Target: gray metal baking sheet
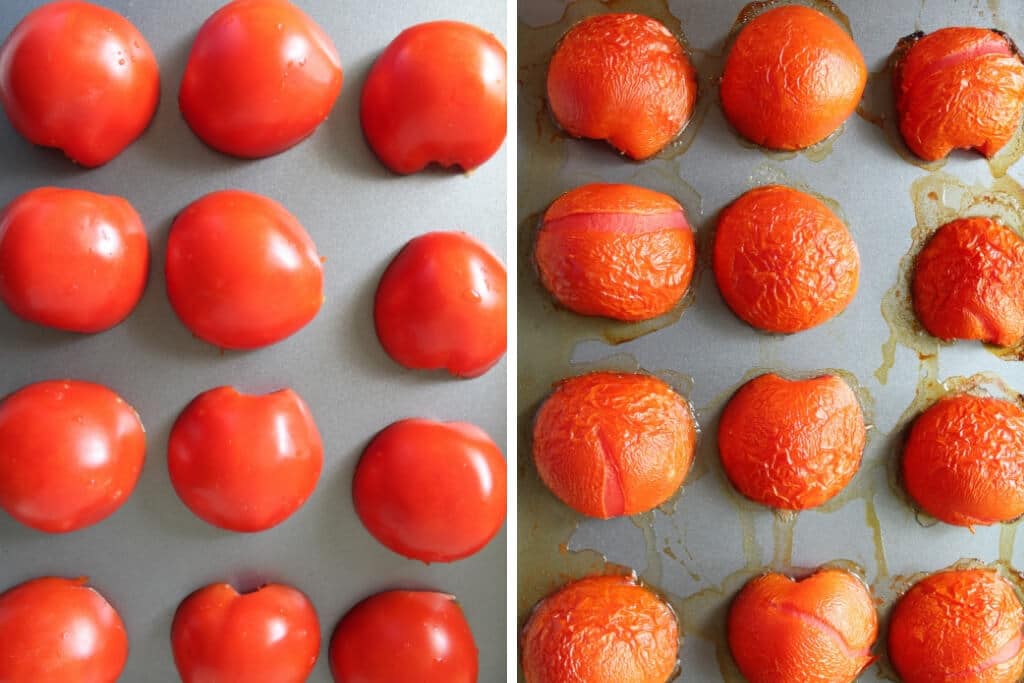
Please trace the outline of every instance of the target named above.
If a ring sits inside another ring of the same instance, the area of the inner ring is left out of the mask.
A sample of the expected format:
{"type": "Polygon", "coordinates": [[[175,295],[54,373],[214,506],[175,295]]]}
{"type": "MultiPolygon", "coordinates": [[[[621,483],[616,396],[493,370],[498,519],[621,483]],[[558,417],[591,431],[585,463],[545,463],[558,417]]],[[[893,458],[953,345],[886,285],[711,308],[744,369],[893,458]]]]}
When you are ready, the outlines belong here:
{"type": "MultiPolygon", "coordinates": [[[[505,43],[505,1],[406,0],[380,3],[295,0],[332,37],[341,58],[345,84],[331,116],[311,138],[281,155],[257,161],[236,160],[209,149],[191,133],[178,112],[177,92],[187,53],[198,28],[223,0],[100,0],[129,18],[145,35],[158,58],[162,82],[160,107],[152,124],[139,140],[106,166],[92,170],[78,169],[57,152],[30,146],[0,116],[0,205],[34,187],[51,184],[125,196],[142,215],[151,239],[152,268],[142,303],[122,325],[101,335],[79,336],[33,326],[0,309],[0,395],[41,379],[71,377],[103,383],[120,393],[138,410],[148,433],[147,459],[139,484],[126,504],[108,520],[88,529],[60,537],[33,532],[0,513],[0,590],[39,575],[87,576],[125,618],[131,653],[121,680],[131,683],[177,681],[169,643],[170,620],[180,600],[208,582],[233,581],[250,588],[264,581],[288,582],[308,594],[319,613],[323,644],[312,682],[328,682],[327,644],[336,621],[356,602],[380,590],[399,587],[432,588],[456,594],[469,620],[480,652],[480,681],[504,680],[506,663],[505,531],[476,556],[457,563],[425,565],[393,554],[364,531],[350,501],[350,479],[359,454],[373,434],[398,418],[418,416],[475,422],[499,444],[506,443],[506,365],[503,361],[481,378],[465,381],[399,368],[382,352],[372,328],[372,297],[382,269],[405,241],[425,231],[459,229],[477,236],[506,261],[506,148],[472,174],[430,172],[400,178],[383,169],[364,142],[358,120],[359,92],[372,61],[402,29],[427,20],[460,19],[490,30],[505,43]],[[193,337],[175,316],[166,299],[162,265],[169,226],[176,213],[199,196],[221,188],[242,188],[278,199],[299,218],[325,257],[325,303],[316,318],[296,335],[271,347],[251,352],[223,352],[193,337]],[[196,394],[224,383],[259,392],[290,385],[308,402],[324,439],[325,465],[317,489],[306,505],[284,523],[268,532],[246,535],[217,530],[198,519],[176,498],[166,470],[166,442],[174,418],[196,394]]],[[[39,0],[0,1],[0,36],[5,36],[39,0]]]]}
{"type": "MultiPolygon", "coordinates": [[[[978,155],[956,152],[942,168],[921,168],[901,156],[889,135],[865,116],[852,115],[837,138],[809,153],[771,154],[742,143],[725,122],[714,87],[726,39],[745,1],[737,0],[621,0],[603,5],[597,0],[578,0],[569,15],[607,11],[639,11],[678,19],[702,80],[691,143],[642,163],[627,162],[601,143],[568,140],[554,129],[540,103],[545,61],[567,21],[559,24],[567,3],[548,0],[519,0],[519,188],[520,254],[519,385],[520,485],[518,618],[521,624],[535,600],[571,576],[602,569],[604,561],[631,568],[671,598],[684,626],[680,681],[741,681],[724,648],[724,618],[730,600],[748,578],[768,569],[801,572],[838,559],[858,565],[883,605],[879,646],[885,643],[884,615],[911,575],[938,570],[966,558],[1024,568],[1024,539],[1015,539],[1018,524],[967,529],[919,520],[892,479],[905,412],[911,415],[919,387],[925,395],[947,379],[989,373],[1024,391],[1024,364],[1000,358],[977,343],[958,342],[924,354],[902,342],[885,351],[891,331],[880,309],[884,296],[896,283],[918,219],[912,192],[928,184],[939,188],[939,201],[957,204],[957,182],[932,174],[948,174],[968,186],[993,187],[993,168],[978,155]],[[696,465],[678,499],[649,515],[605,521],[577,519],[540,487],[529,457],[529,431],[536,405],[559,377],[601,367],[648,370],[667,378],[695,405],[703,434],[696,465]],[[670,194],[682,201],[697,232],[700,252],[695,298],[677,322],[613,347],[604,337],[633,337],[642,329],[580,318],[555,307],[541,291],[528,258],[538,214],[561,193],[587,182],[639,183],[670,194]],[[722,301],[707,263],[708,239],[718,212],[747,189],[773,181],[799,185],[836,201],[860,249],[862,270],[857,297],[843,314],[819,327],[791,336],[770,336],[755,331],[733,315],[722,301]],[[872,427],[861,472],[834,504],[786,518],[744,500],[732,491],[717,462],[714,431],[722,404],[747,378],[768,370],[798,374],[830,369],[850,372],[866,395],[865,405],[872,427]],[[884,383],[880,369],[891,352],[893,364],[884,383]]],[[[1024,1],[838,0],[871,72],[865,104],[870,108],[892,103],[884,84],[886,62],[899,37],[952,25],[996,27],[1024,43],[1024,1]]],[[[1024,161],[1012,166],[1000,185],[1024,184],[1024,161]]],[[[860,681],[875,682],[888,675],[885,659],[862,674],[860,681]]],[[[1008,210],[1020,220],[1023,209],[1018,191],[1008,210]]]]}

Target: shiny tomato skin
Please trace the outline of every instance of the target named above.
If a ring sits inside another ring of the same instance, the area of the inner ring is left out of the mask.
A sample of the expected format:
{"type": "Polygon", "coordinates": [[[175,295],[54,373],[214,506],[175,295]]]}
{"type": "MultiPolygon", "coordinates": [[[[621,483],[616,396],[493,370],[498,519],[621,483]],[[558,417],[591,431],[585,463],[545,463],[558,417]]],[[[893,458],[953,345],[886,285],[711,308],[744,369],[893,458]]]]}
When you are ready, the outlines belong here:
{"type": "Polygon", "coordinates": [[[446,167],[457,166],[466,171],[476,168],[493,156],[503,143],[507,133],[506,50],[495,36],[473,25],[452,21],[435,21],[417,25],[405,30],[390,43],[372,67],[361,96],[361,118],[364,134],[370,146],[383,164],[396,173],[411,174],[421,170],[431,163],[446,167]]]}
{"type": "Polygon", "coordinates": [[[136,210],[124,199],[81,190],[44,187],[27,192],[14,200],[0,214],[0,298],[15,315],[38,324],[72,332],[93,333],[113,327],[129,315],[143,294],[149,269],[149,247],[144,225],[136,210]]]}
{"type": "Polygon", "coordinates": [[[174,221],[168,241],[165,269],[168,298],[179,318],[199,338],[225,349],[252,349],[275,343],[295,333],[315,317],[323,301],[323,281],[322,262],[311,239],[297,219],[280,204],[263,196],[237,190],[223,190],[206,195],[185,208],[174,221]]]}
{"type": "Polygon", "coordinates": [[[361,456],[353,481],[353,497],[357,513],[370,533],[388,548],[407,557],[427,562],[449,562],[470,556],[485,546],[500,529],[504,521],[506,505],[506,463],[497,445],[478,427],[465,423],[444,423],[421,419],[406,419],[393,424],[376,435],[361,456]]]}
{"type": "Polygon", "coordinates": [[[397,590],[379,593],[358,604],[344,616],[335,629],[329,648],[330,666],[336,683],[477,683],[478,653],[472,633],[458,604],[453,596],[438,592],[397,590]]]}
{"type": "Polygon", "coordinates": [[[99,592],[85,585],[87,580],[45,577],[27,581],[0,594],[0,681],[7,683],[115,683],[123,670],[128,654],[128,639],[124,625],[118,613],[99,592]]]}
{"type": "Polygon", "coordinates": [[[309,409],[299,395],[289,388],[262,395],[242,394],[232,387],[220,387],[200,394],[183,411],[173,426],[168,444],[168,465],[171,482],[182,501],[201,519],[220,528],[242,532],[263,531],[282,522],[304,504],[315,488],[322,468],[323,450],[320,436],[309,409]]]}
{"type": "Polygon", "coordinates": [[[74,531],[99,522],[117,510],[130,496],[141,472],[145,456],[145,431],[136,411],[116,393],[101,385],[75,380],[53,380],[31,384],[7,396],[0,404],[0,507],[21,523],[43,532],[58,533],[74,531]]]}
{"type": "Polygon", "coordinates": [[[287,585],[269,584],[249,593],[239,594],[233,586],[222,583],[205,586],[190,595],[179,605],[172,622],[171,641],[176,666],[183,683],[305,683],[317,660],[320,644],[319,621],[313,605],[303,593],[287,585]]]}
{"type": "Polygon", "coordinates": [[[233,0],[216,11],[201,27],[191,49],[179,94],[179,106],[186,121],[199,138],[218,151],[242,158],[261,158],[279,153],[303,141],[326,119],[342,88],[343,75],[339,58],[330,37],[303,11],[287,0],[233,0]]]}
{"type": "Polygon", "coordinates": [[[61,0],[46,4],[32,11],[18,24],[0,49],[0,102],[15,129],[33,144],[61,149],[70,160],[87,167],[101,166],[114,158],[144,131],[155,113],[159,98],[160,84],[156,58],[142,34],[124,17],[109,9],[78,0],[61,0]]]}
{"type": "Polygon", "coordinates": [[[481,375],[499,361],[506,351],[507,276],[503,264],[482,244],[467,234],[459,232],[431,232],[413,239],[396,255],[383,274],[376,292],[374,313],[377,336],[386,352],[399,364],[412,369],[444,369],[458,377],[473,377],[481,375]]]}

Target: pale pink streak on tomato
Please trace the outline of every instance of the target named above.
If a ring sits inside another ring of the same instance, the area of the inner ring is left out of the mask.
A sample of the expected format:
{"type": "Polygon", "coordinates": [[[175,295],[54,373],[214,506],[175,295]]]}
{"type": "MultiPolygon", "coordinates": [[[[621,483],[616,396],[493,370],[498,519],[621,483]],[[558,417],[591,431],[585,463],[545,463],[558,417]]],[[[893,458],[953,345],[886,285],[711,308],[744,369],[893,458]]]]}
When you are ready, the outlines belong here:
{"type": "Polygon", "coordinates": [[[549,232],[602,233],[614,233],[634,235],[646,234],[668,230],[692,230],[683,211],[668,211],[664,212],[646,214],[630,212],[614,213],[593,212],[572,214],[544,223],[542,230],[549,232]]]}

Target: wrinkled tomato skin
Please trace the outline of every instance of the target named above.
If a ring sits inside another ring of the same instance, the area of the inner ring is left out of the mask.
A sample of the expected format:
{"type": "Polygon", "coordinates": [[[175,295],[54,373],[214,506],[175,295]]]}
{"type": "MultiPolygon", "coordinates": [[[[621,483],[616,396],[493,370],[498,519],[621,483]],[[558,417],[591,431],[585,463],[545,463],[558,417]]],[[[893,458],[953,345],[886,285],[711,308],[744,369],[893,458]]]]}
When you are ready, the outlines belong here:
{"type": "Polygon", "coordinates": [[[305,683],[317,661],[320,644],[320,626],[314,606],[303,593],[287,585],[271,584],[241,595],[230,584],[210,584],[189,595],[179,606],[172,621],[171,642],[176,666],[183,683],[305,683]]]}
{"type": "Polygon", "coordinates": [[[141,135],[154,115],[159,100],[160,82],[156,58],[142,34],[125,18],[109,9],[77,0],[58,0],[41,6],[28,14],[15,28],[0,48],[0,102],[15,129],[33,144],[60,149],[71,160],[85,167],[96,167],[109,162],[141,135]]]}
{"type": "Polygon", "coordinates": [[[27,581],[0,594],[0,682],[9,683],[117,683],[128,655],[128,639],[124,624],[117,612],[99,592],[85,585],[86,579],[44,577],[27,581]]]}
{"type": "Polygon", "coordinates": [[[893,82],[900,133],[909,150],[925,161],[934,161],[944,158],[954,149],[974,149],[986,157],[993,157],[1018,131],[1024,109],[1024,63],[1012,42],[1002,33],[988,29],[968,27],[947,27],[926,35],[919,32],[902,39],[896,47],[893,82]]]}
{"type": "Polygon", "coordinates": [[[0,404],[0,507],[21,523],[37,530],[52,533],[70,532],[98,523],[116,511],[131,495],[143,467],[146,442],[144,428],[135,410],[117,394],[101,385],[76,380],[58,380],[31,384],[7,396],[0,404]]]}
{"type": "Polygon", "coordinates": [[[149,246],[142,219],[125,199],[79,190],[46,187],[30,191],[16,198],[0,214],[0,298],[15,315],[34,323],[62,330],[83,333],[100,332],[116,325],[131,313],[144,292],[149,268],[149,246]]]}
{"type": "Polygon", "coordinates": [[[484,547],[500,529],[505,519],[506,499],[506,463],[497,445],[478,427],[465,423],[444,423],[421,419],[408,419],[394,423],[375,436],[362,455],[353,479],[353,498],[357,512],[369,532],[388,548],[407,557],[427,562],[450,562],[470,556],[484,547]]]}
{"type": "Polygon", "coordinates": [[[672,142],[690,122],[697,96],[696,72],[679,41],[663,23],[645,15],[610,13],[589,17],[576,24],[559,41],[549,64],[546,83],[547,99],[553,116],[560,127],[573,137],[604,140],[630,159],[641,160],[652,156],[672,142]]]}
{"type": "Polygon", "coordinates": [[[240,532],[263,531],[281,523],[302,506],[314,490],[322,470],[323,450],[321,438],[311,413],[302,398],[289,388],[258,396],[243,394],[232,387],[220,387],[200,394],[188,405],[175,422],[168,443],[168,467],[172,484],[185,505],[201,519],[217,527],[240,532]]]}
{"type": "Polygon", "coordinates": [[[436,21],[417,25],[403,31],[384,51],[371,68],[361,96],[360,116],[366,140],[382,163],[396,174],[417,173],[431,163],[471,171],[490,159],[502,145],[507,133],[506,49],[495,36],[475,26],[455,21],[436,21]]]}
{"type": "Polygon", "coordinates": [[[777,573],[766,574],[749,581],[731,603],[728,619],[728,640],[731,653],[746,681],[753,683],[803,683],[814,680],[842,683],[851,683],[876,659],[870,653],[878,633],[878,618],[871,593],[860,579],[848,571],[836,569],[824,569],[798,581],[777,573]]]}
{"type": "Polygon", "coordinates": [[[355,606],[342,618],[333,634],[329,649],[330,666],[336,683],[476,683],[478,679],[478,653],[472,633],[459,605],[451,595],[426,591],[389,591],[374,595],[355,606]]]}
{"type": "Polygon", "coordinates": [[[695,265],[695,240],[683,208],[668,195],[636,186],[598,183],[581,186],[559,197],[545,213],[537,238],[534,256],[542,283],[559,304],[577,313],[627,321],[647,320],[669,312],[681,299],[692,281],[695,265]]]}
{"type": "Polygon", "coordinates": [[[199,338],[224,349],[253,349],[276,343],[297,332],[315,317],[323,301],[323,266],[313,241],[296,218],[277,202],[256,194],[235,190],[224,190],[209,194],[190,204],[175,218],[168,240],[165,265],[167,292],[171,305],[182,322],[199,338]]]}
{"type": "Polygon", "coordinates": [[[500,360],[505,353],[507,341],[507,276],[504,266],[488,248],[467,234],[459,232],[432,232],[420,236],[407,243],[391,262],[382,276],[375,295],[374,318],[377,336],[384,349],[397,363],[412,369],[445,369],[454,376],[468,378],[482,375],[500,360]]]}
{"type": "Polygon", "coordinates": [[[201,27],[191,49],[179,93],[179,105],[186,122],[199,138],[218,151],[241,158],[260,158],[276,154],[288,149],[310,136],[327,117],[342,88],[343,74],[339,58],[330,37],[300,9],[287,0],[233,0],[214,13],[201,27]]]}
{"type": "Polygon", "coordinates": [[[560,381],[538,411],[533,428],[533,456],[540,477],[557,498],[581,514],[603,519],[646,512],[667,501],[681,486],[693,462],[696,443],[696,426],[692,411],[686,400],[657,378],[642,374],[596,372],[560,381]]]}

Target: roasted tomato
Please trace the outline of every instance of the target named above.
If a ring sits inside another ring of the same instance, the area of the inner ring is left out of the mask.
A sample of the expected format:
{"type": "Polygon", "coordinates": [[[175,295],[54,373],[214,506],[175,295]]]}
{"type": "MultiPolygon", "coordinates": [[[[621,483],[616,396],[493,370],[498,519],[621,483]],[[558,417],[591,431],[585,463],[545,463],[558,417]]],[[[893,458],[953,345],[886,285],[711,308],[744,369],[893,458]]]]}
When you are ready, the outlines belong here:
{"type": "Polygon", "coordinates": [[[322,469],[322,442],[311,413],[301,398],[289,388],[264,395],[244,395],[232,387],[220,387],[200,394],[188,405],[175,422],[168,442],[168,465],[171,481],[180,498],[197,516],[209,523],[225,529],[243,532],[263,531],[281,523],[303,505],[315,488],[322,469]]]}
{"type": "Polygon", "coordinates": [[[382,163],[394,172],[404,174],[418,172],[432,162],[444,167],[457,166],[466,171],[474,169],[495,155],[507,135],[506,50],[495,36],[473,25],[452,21],[436,21],[417,25],[405,30],[389,44],[370,70],[362,94],[360,112],[363,131],[369,144],[382,163]]]}
{"type": "Polygon", "coordinates": [[[418,683],[476,683],[478,674],[478,652],[469,626],[453,595],[428,591],[388,591],[372,596],[352,608],[339,623],[333,635],[329,650],[330,666],[337,683],[402,683],[414,681],[418,683]]]}
{"type": "Polygon", "coordinates": [[[1024,612],[1011,584],[990,569],[945,570],[929,576],[915,584],[897,603],[891,615],[888,639],[888,655],[903,683],[932,683],[940,681],[955,681],[959,683],[1017,683],[1024,674],[1024,652],[1021,633],[1024,628],[1024,612]]]}
{"type": "Polygon", "coordinates": [[[932,161],[946,157],[952,149],[974,149],[987,157],[995,155],[1018,131],[1024,106],[1024,63],[1012,42],[1003,33],[987,29],[967,27],[942,28],[928,35],[918,32],[901,40],[897,46],[893,80],[900,132],[909,149],[923,160],[932,161]]]}
{"type": "Polygon", "coordinates": [[[836,496],[852,479],[859,469],[866,440],[866,429],[861,408],[853,391],[840,377],[830,375],[804,380],[788,380],[773,374],[764,374],[748,382],[732,397],[721,415],[718,432],[718,444],[722,465],[730,481],[744,496],[764,505],[781,509],[800,510],[818,506],[836,496]]]}
{"type": "Polygon", "coordinates": [[[74,531],[101,521],[120,507],[131,494],[141,472],[145,455],[145,432],[136,410],[107,387],[82,381],[62,380],[31,384],[7,396],[0,404],[0,506],[18,521],[37,530],[54,533],[74,531]]]}
{"type": "Polygon", "coordinates": [[[214,13],[201,27],[190,52],[179,94],[179,106],[188,125],[205,143],[221,152],[244,158],[266,157],[286,150],[309,136],[327,117],[341,91],[343,76],[340,61],[331,39],[316,23],[288,0],[233,0],[214,13]]]}
{"type": "Polygon", "coordinates": [[[843,222],[822,202],[811,196],[788,187],[774,185],[756,188],[745,193],[722,211],[717,222],[712,262],[717,284],[725,301],[736,315],[754,327],[774,333],[794,333],[819,325],[843,311],[854,297],[858,286],[860,261],[857,247],[843,222]]]}
{"type": "Polygon", "coordinates": [[[15,315],[32,322],[68,331],[91,333],[107,329],[122,321],[134,308],[143,294],[149,267],[149,247],[143,223],[134,208],[123,198],[84,191],[48,187],[27,192],[10,203],[0,215],[0,298],[15,315]]]}
{"type": "Polygon", "coordinates": [[[696,72],[678,40],[662,23],[650,17],[636,14],[602,14],[581,20],[561,38],[550,61],[547,76],[547,99],[555,120],[567,133],[575,137],[605,140],[620,152],[635,160],[650,157],[669,144],[685,128],[693,113],[697,92],[696,72]]]}
{"type": "Polygon", "coordinates": [[[420,419],[408,419],[394,423],[375,436],[362,455],[354,475],[353,496],[356,510],[367,529],[388,548],[407,557],[428,562],[448,562],[464,558],[480,550],[494,537],[504,522],[506,506],[506,463],[497,445],[479,427],[464,423],[444,423],[420,419]]]}
{"type": "Polygon", "coordinates": [[[694,272],[695,258],[694,236],[682,207],[668,195],[631,185],[591,184],[574,189],[558,198],[545,213],[537,239],[535,257],[542,282],[560,304],[577,313],[630,321],[653,318],[672,310],[687,290],[694,272]]]}
{"type": "Polygon", "coordinates": [[[297,219],[278,203],[263,196],[236,190],[212,192],[192,203],[179,214],[173,223],[168,241],[165,269],[168,298],[179,318],[197,336],[219,347],[231,349],[252,349],[275,343],[295,333],[315,317],[323,301],[323,279],[322,262],[311,239],[297,219]]]}
{"type": "Polygon", "coordinates": [[[802,5],[792,4],[769,9],[750,20],[740,31],[727,56],[720,88],[722,108],[728,121],[744,138],[769,149],[792,150],[804,148],[821,141],[837,130],[854,111],[866,86],[867,70],[861,53],[849,34],[832,19],[821,12],[802,5]]]}
{"type": "Polygon", "coordinates": [[[540,477],[556,496],[573,509],[591,517],[608,518],[645,512],[665,502],[679,489],[693,462],[696,440],[696,426],[689,403],[662,381],[649,375],[595,372],[561,381],[537,412],[533,434],[533,456],[540,477]]]}
{"type": "Polygon", "coordinates": [[[496,364],[505,353],[507,340],[506,271],[501,262],[481,243],[462,232],[432,232],[420,236],[407,243],[385,270],[376,291],[374,313],[377,336],[385,350],[397,363],[412,369],[444,369],[458,377],[474,377],[482,374],[496,364]]]}
{"type": "Polygon", "coordinates": [[[526,683],[562,683],[566,681],[585,683],[665,683],[677,669],[680,643],[677,620],[672,610],[663,600],[629,576],[597,576],[582,579],[569,584],[543,599],[533,610],[521,636],[521,661],[526,683]]]}
{"type": "Polygon", "coordinates": [[[944,225],[933,235],[917,257],[912,282],[913,305],[918,318],[929,333],[942,339],[976,339],[1004,346],[1011,346],[1024,337],[1024,241],[1018,234],[995,219],[974,217],[958,219],[944,225]]]}
{"type": "Polygon", "coordinates": [[[850,572],[838,569],[824,569],[798,581],[777,573],[765,574],[748,582],[732,602],[728,618],[728,640],[731,653],[740,671],[749,683],[805,683],[809,681],[836,683],[851,683],[876,659],[869,653],[878,635],[878,619],[872,595],[862,581],[850,572]]]}
{"type": "Polygon", "coordinates": [[[0,682],[9,683],[115,683],[119,678],[128,657],[128,639],[124,625],[118,613],[99,592],[85,585],[87,580],[46,577],[28,581],[0,594],[0,682]]]}
{"type": "Polygon", "coordinates": [[[191,594],[178,607],[172,624],[171,641],[176,666],[183,683],[305,683],[317,661],[320,644],[320,627],[314,607],[303,593],[287,585],[271,584],[241,595],[231,585],[221,583],[209,585],[191,594]]]}
{"type": "Polygon", "coordinates": [[[15,28],[0,49],[0,102],[15,129],[33,144],[61,149],[70,160],[87,167],[101,166],[114,158],[145,130],[156,110],[160,88],[157,61],[145,38],[129,21],[112,10],[79,0],[62,0],[46,4],[29,13],[15,28]]]}
{"type": "Polygon", "coordinates": [[[903,450],[902,471],[903,481],[910,495],[925,512],[947,523],[962,526],[989,525],[1013,520],[1024,514],[1024,410],[1010,401],[967,394],[960,394],[942,399],[917,417],[912,426],[903,450]]]}

